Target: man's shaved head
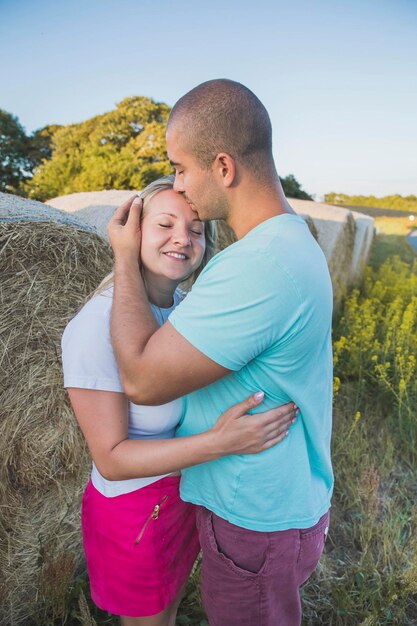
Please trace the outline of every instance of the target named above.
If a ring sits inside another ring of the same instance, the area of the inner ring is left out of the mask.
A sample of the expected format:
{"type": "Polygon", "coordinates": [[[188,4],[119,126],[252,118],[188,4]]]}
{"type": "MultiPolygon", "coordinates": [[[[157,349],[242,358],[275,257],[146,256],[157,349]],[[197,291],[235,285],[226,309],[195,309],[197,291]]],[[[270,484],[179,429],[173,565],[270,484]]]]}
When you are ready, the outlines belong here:
{"type": "Polygon", "coordinates": [[[227,79],[217,79],[200,84],[182,97],[173,107],[167,126],[180,130],[182,147],[190,152],[203,167],[209,168],[218,153],[226,152],[260,179],[268,178],[275,171],[272,154],[272,130],[269,116],[264,106],[251,90],[241,84],[227,79]]]}

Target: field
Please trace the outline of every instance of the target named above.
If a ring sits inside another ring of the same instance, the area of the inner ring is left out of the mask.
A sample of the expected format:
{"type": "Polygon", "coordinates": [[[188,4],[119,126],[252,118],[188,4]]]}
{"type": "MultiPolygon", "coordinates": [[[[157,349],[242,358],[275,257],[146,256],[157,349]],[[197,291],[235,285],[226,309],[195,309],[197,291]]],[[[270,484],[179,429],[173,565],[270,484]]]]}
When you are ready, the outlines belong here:
{"type": "Polygon", "coordinates": [[[369,263],[374,269],[380,266],[386,259],[394,256],[398,256],[404,261],[408,263],[412,263],[415,255],[410,245],[408,245],[405,239],[408,234],[417,226],[416,222],[412,222],[406,217],[385,216],[375,217],[375,225],[378,235],[372,248],[369,263]]]}
{"type": "MultiPolygon", "coordinates": [[[[336,482],[330,531],[325,553],[317,571],[303,590],[304,626],[412,626],[417,624],[417,508],[416,501],[417,441],[417,257],[404,238],[409,228],[404,218],[379,217],[376,222],[379,230],[362,286],[347,296],[334,323],[335,388],[333,454],[336,482]]],[[[96,610],[89,599],[87,578],[83,573],[70,591],[70,607],[65,619],[54,623],[89,626],[119,623],[115,618],[96,610]]],[[[178,616],[177,625],[207,626],[207,621],[198,601],[198,567],[190,582],[178,616]]]]}
{"type": "Polygon", "coordinates": [[[336,206],[357,212],[366,214],[372,217],[389,216],[393,217],[395,220],[399,217],[406,217],[417,214],[417,210],[404,210],[392,208],[379,208],[371,206],[360,206],[344,204],[337,204],[333,205],[336,206]]]}

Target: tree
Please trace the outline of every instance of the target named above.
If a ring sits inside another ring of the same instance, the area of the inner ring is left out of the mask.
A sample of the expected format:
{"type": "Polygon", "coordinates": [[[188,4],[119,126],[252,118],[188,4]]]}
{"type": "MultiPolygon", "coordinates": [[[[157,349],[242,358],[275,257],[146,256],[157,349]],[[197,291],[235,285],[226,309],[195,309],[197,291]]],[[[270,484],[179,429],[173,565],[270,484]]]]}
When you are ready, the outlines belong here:
{"type": "Polygon", "coordinates": [[[141,189],[153,180],[172,171],[166,152],[165,139],[165,129],[170,109],[166,104],[155,102],[148,98],[136,96],[124,99],[113,111],[97,116],[79,124],[63,126],[54,131],[52,137],[52,156],[50,160],[44,160],[36,169],[33,178],[26,183],[25,187],[30,197],[40,200],[80,191],[94,191],[104,189],[141,189]]]}
{"type": "Polygon", "coordinates": [[[383,209],[388,209],[412,212],[417,212],[417,197],[414,195],[402,196],[398,194],[381,197],[357,195],[349,195],[341,193],[330,192],[324,195],[326,203],[338,205],[355,207],[371,207],[383,209]]]}
{"type": "Polygon", "coordinates": [[[16,117],[4,110],[0,108],[0,192],[19,193],[19,184],[30,176],[32,169],[32,161],[30,155],[30,141],[26,134],[24,129],[16,117]]]}
{"type": "Polygon", "coordinates": [[[48,125],[34,132],[30,137],[30,156],[35,168],[45,159],[49,160],[52,156],[53,150],[53,140],[55,133],[62,127],[59,125],[48,125]]]}
{"type": "Polygon", "coordinates": [[[280,178],[281,184],[282,184],[285,195],[291,198],[296,198],[308,200],[313,200],[313,198],[306,192],[302,189],[300,184],[292,174],[288,174],[285,178],[280,178]]]}

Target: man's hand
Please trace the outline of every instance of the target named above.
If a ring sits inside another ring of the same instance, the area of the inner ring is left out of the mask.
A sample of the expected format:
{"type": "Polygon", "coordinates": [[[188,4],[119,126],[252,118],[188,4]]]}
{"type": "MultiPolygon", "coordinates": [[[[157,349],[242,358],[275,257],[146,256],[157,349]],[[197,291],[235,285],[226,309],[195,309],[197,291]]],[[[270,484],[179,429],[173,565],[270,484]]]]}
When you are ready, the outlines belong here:
{"type": "Polygon", "coordinates": [[[209,384],[228,374],[228,370],[206,356],[185,339],[168,321],[159,329],[150,307],[143,279],[141,275],[139,255],[141,248],[141,203],[136,202],[134,196],[117,209],[107,228],[115,256],[114,273],[114,289],[111,322],[111,338],[124,390],[128,398],[136,404],[155,405],[163,404],[209,384]]]}
{"type": "Polygon", "coordinates": [[[141,230],[140,223],[142,208],[142,200],[136,195],[134,195],[117,209],[107,226],[107,230],[112,248],[114,253],[115,259],[122,258],[134,258],[137,262],[140,258],[141,240],[141,230]]]}

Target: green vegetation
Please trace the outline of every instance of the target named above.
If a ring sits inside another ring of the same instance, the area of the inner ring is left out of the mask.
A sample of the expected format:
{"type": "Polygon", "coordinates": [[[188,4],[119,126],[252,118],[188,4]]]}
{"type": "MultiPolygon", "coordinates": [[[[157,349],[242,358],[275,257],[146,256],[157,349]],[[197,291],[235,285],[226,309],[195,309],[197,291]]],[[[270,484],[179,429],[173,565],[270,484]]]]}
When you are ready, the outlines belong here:
{"type": "Polygon", "coordinates": [[[389,419],[399,438],[397,448],[401,447],[403,460],[409,456],[409,464],[417,464],[417,417],[416,413],[417,387],[417,260],[411,265],[395,257],[386,261],[377,270],[367,269],[361,292],[355,289],[345,301],[343,314],[335,329],[334,357],[335,363],[335,375],[343,382],[357,381],[360,385],[357,390],[358,403],[362,398],[371,397],[374,403],[381,402],[381,409],[389,405],[389,419]]]}
{"type": "Polygon", "coordinates": [[[353,291],[347,298],[334,330],[335,388],[336,394],[333,454],[336,480],[330,541],[319,570],[305,590],[307,611],[305,624],[366,625],[411,625],[417,622],[417,543],[415,539],[417,524],[417,510],[415,504],[415,484],[417,465],[417,417],[416,413],[417,387],[417,263],[408,264],[395,257],[387,259],[377,270],[368,269],[361,289],[353,291]]]}
{"type": "Polygon", "coordinates": [[[312,196],[303,190],[302,187],[295,177],[291,173],[285,177],[280,179],[285,195],[290,198],[297,198],[307,200],[313,200],[312,196]]]}
{"type": "Polygon", "coordinates": [[[57,195],[88,190],[141,188],[156,178],[172,171],[165,151],[165,126],[170,110],[168,106],[143,97],[130,97],[119,103],[114,111],[97,116],[79,124],[65,126],[49,125],[28,136],[16,117],[0,109],[0,191],[27,196],[41,201],[57,195]]]}
{"type": "Polygon", "coordinates": [[[0,191],[4,192],[9,191],[15,191],[18,186],[20,181],[26,176],[26,172],[30,169],[31,165],[28,158],[28,139],[23,128],[20,124],[17,118],[3,110],[0,110],[0,191]]]}
{"type": "Polygon", "coordinates": [[[22,184],[30,177],[33,170],[44,158],[49,158],[51,154],[51,138],[58,126],[48,126],[28,136],[17,118],[4,110],[0,109],[0,191],[17,194],[24,194],[22,184]]]}
{"type": "Polygon", "coordinates": [[[95,117],[81,123],[62,127],[53,134],[53,152],[50,160],[44,160],[36,170],[32,179],[26,183],[25,190],[31,198],[42,200],[55,196],[76,192],[106,189],[139,189],[160,176],[171,172],[172,168],[167,158],[165,146],[165,127],[169,113],[169,106],[144,97],[130,97],[120,102],[115,110],[95,117]]]}
{"type": "Polygon", "coordinates": [[[412,212],[417,212],[417,196],[413,195],[406,196],[402,196],[398,194],[389,196],[382,197],[355,195],[350,195],[332,192],[325,195],[325,202],[331,204],[354,207],[371,207],[382,208],[412,212]]]}
{"type": "Polygon", "coordinates": [[[406,237],[415,227],[415,223],[410,221],[408,217],[390,217],[383,216],[375,218],[375,225],[378,235],[371,250],[369,262],[370,266],[374,269],[378,269],[387,258],[397,256],[404,262],[411,264],[415,258],[415,253],[412,247],[407,242],[406,237]]]}

